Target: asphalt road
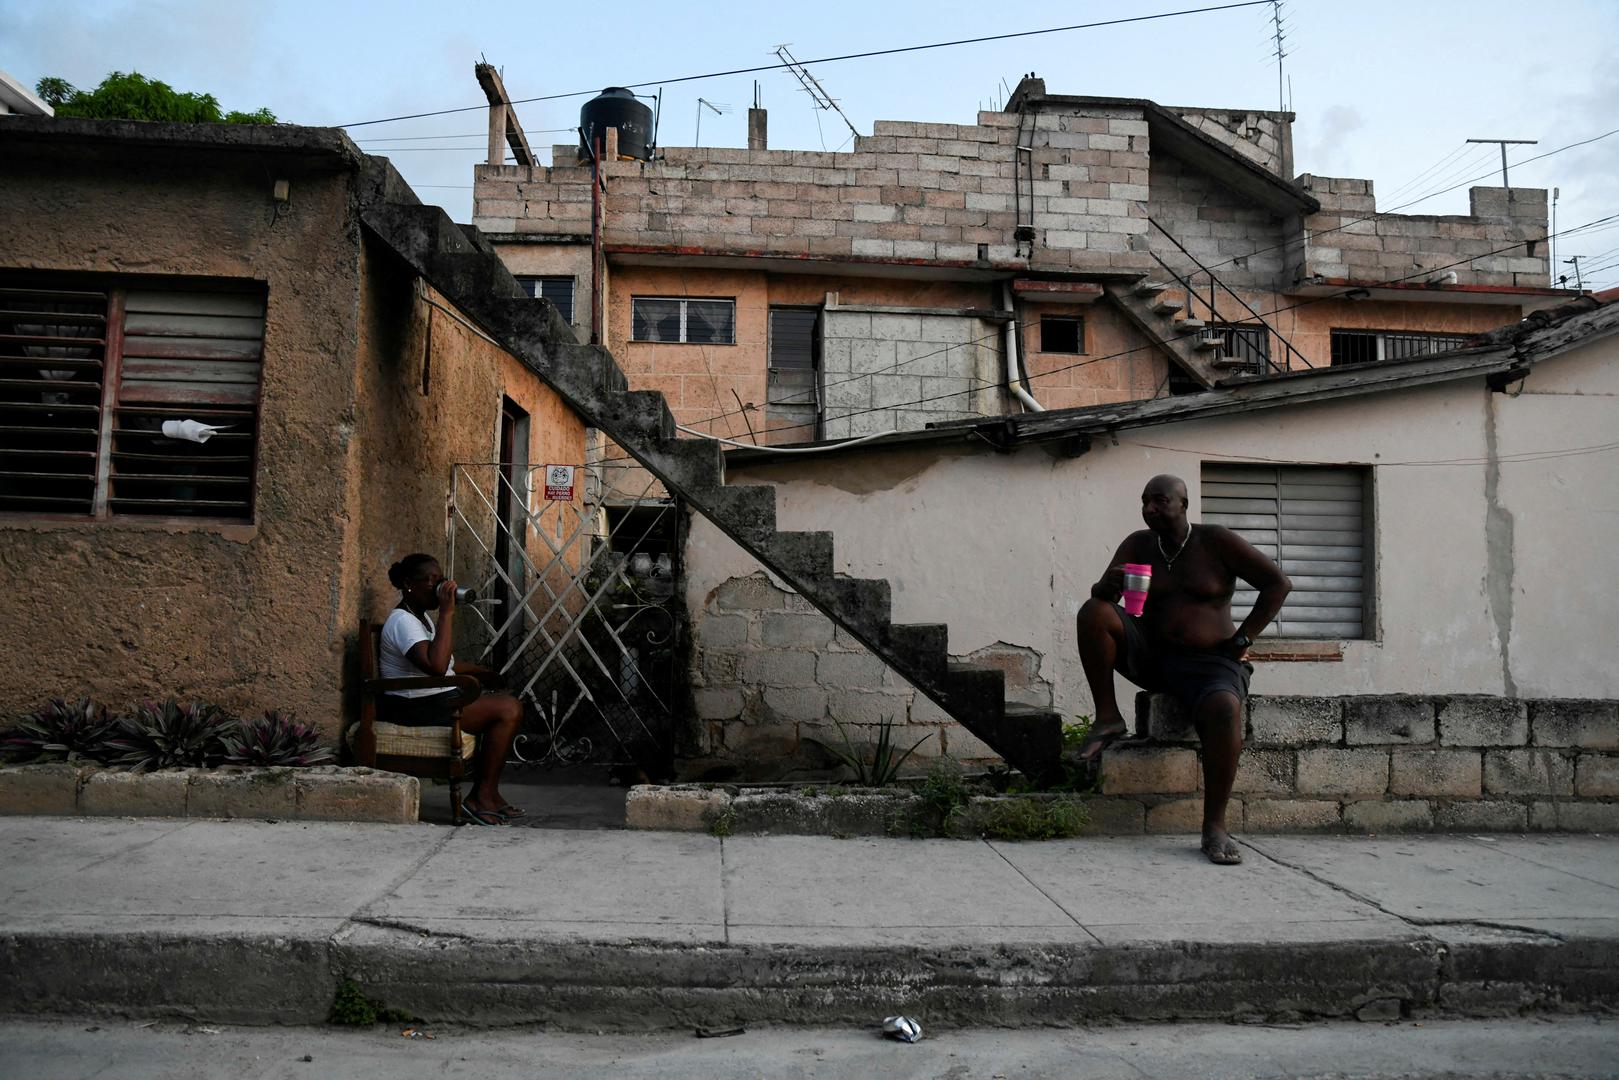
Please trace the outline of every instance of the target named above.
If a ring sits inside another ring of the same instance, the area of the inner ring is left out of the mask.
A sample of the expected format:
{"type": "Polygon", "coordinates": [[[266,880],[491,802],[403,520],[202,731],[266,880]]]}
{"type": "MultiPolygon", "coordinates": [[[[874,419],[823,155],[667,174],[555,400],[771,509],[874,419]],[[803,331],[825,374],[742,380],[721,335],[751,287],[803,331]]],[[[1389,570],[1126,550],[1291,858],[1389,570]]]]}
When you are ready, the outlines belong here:
{"type": "Polygon", "coordinates": [[[0,1022],[0,1075],[10,1080],[186,1080],[223,1077],[262,1080],[368,1077],[474,1077],[484,1080],[561,1076],[583,1080],[788,1077],[978,1080],[1232,1078],[1580,1077],[1619,1077],[1619,1019],[1583,1018],[1276,1025],[1153,1025],[1051,1030],[980,1030],[925,1032],[923,1041],[910,1045],[885,1040],[872,1029],[770,1028],[721,1039],[698,1039],[687,1033],[601,1036],[520,1031],[435,1030],[433,1039],[401,1037],[398,1027],[361,1031],[326,1028],[244,1028],[86,1020],[0,1022]]]}

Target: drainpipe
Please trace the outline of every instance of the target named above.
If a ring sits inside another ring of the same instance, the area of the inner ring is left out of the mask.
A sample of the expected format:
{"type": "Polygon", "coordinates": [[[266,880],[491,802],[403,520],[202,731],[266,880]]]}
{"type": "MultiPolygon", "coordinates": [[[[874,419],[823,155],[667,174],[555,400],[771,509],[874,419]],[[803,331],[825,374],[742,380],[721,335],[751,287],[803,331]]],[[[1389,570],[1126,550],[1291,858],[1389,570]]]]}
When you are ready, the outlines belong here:
{"type": "Polygon", "coordinates": [[[1033,397],[1023,379],[1019,357],[1018,343],[1019,329],[1010,281],[1002,284],[1003,304],[1010,317],[1006,325],[1005,334],[1006,373],[1008,388],[1028,412],[1041,412],[1046,411],[1033,397]]]}
{"type": "Polygon", "coordinates": [[[598,345],[602,343],[602,258],[603,236],[602,207],[602,185],[604,181],[602,166],[602,140],[598,135],[592,146],[592,237],[591,344],[598,345]]]}

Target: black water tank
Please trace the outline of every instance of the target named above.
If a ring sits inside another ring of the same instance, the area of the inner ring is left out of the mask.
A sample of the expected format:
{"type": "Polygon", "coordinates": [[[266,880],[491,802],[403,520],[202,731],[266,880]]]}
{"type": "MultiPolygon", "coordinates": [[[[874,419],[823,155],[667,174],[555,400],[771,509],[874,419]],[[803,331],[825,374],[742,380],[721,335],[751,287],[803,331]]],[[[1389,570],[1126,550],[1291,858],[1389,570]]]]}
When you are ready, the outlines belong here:
{"type": "Polygon", "coordinates": [[[597,137],[602,138],[604,154],[606,145],[606,129],[618,128],[618,151],[619,155],[648,160],[652,137],[652,110],[640,102],[629,89],[618,87],[607,87],[598,96],[582,106],[580,116],[581,139],[588,155],[597,137]]]}

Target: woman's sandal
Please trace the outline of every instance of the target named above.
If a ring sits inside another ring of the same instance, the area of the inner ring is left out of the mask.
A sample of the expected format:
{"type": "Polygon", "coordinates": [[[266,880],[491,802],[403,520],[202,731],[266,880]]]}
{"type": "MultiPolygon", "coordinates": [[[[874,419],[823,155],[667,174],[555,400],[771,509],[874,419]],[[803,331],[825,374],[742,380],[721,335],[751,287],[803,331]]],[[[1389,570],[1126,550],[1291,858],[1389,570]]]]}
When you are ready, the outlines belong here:
{"type": "Polygon", "coordinates": [[[527,816],[525,811],[521,808],[511,804],[505,804],[497,809],[495,812],[505,819],[510,820],[523,818],[527,816]]]}
{"type": "Polygon", "coordinates": [[[1128,724],[1123,724],[1119,729],[1108,731],[1092,731],[1083,742],[1075,756],[1080,763],[1089,763],[1099,759],[1102,753],[1114,742],[1129,734],[1128,724]]]}
{"type": "Polygon", "coordinates": [[[467,818],[468,823],[483,826],[502,826],[506,824],[506,820],[498,811],[482,810],[463,804],[463,811],[467,818]]]}

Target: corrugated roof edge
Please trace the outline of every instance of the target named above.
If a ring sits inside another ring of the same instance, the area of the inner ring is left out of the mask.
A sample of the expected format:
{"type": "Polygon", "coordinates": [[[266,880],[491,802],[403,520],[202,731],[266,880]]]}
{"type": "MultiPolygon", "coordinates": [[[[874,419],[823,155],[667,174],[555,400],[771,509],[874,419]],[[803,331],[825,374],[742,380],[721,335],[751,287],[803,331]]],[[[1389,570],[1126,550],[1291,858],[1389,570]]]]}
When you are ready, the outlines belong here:
{"type": "MultiPolygon", "coordinates": [[[[919,431],[900,432],[841,450],[837,441],[791,444],[797,446],[824,446],[828,455],[867,453],[922,443],[964,442],[999,451],[1030,444],[1106,434],[1118,430],[1262,410],[1403,389],[1466,378],[1511,373],[1619,331],[1619,289],[1580,298],[1484,335],[1467,348],[1433,356],[1309,370],[1247,380],[1188,395],[1001,417],[944,422],[919,431]]],[[[726,460],[740,465],[781,459],[768,450],[731,449],[726,460]]]]}

